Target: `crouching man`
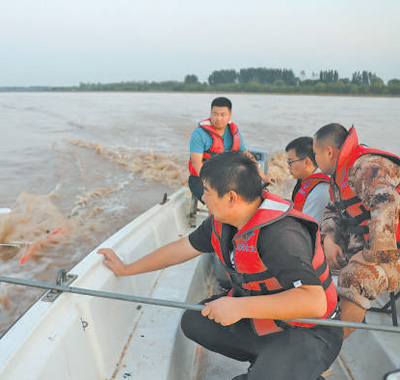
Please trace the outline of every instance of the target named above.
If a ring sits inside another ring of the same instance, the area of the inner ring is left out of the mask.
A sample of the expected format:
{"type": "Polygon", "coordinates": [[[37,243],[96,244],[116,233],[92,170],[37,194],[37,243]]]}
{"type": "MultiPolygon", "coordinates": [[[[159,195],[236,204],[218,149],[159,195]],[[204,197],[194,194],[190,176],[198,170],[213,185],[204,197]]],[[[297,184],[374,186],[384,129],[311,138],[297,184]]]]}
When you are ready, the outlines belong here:
{"type": "Polygon", "coordinates": [[[337,296],[321,246],[318,225],[313,219],[293,209],[292,203],[262,190],[262,183],[256,162],[240,152],[226,152],[213,157],[204,164],[199,175],[204,185],[203,199],[212,215],[187,237],[162,247],[130,264],[124,264],[111,249],[98,250],[105,256],[105,264],[117,275],[131,275],[160,269],[186,261],[206,252],[214,251],[222,262],[230,278],[232,289],[228,294],[218,295],[201,302],[206,305],[202,312],[186,311],[183,315],[181,325],[184,335],[208,349],[237,360],[250,362],[249,373],[236,376],[235,379],[311,380],[322,379],[321,373],[329,367],[339,353],[343,338],[343,331],[339,328],[300,324],[284,320],[300,318],[334,318],[337,314],[337,296]]]}

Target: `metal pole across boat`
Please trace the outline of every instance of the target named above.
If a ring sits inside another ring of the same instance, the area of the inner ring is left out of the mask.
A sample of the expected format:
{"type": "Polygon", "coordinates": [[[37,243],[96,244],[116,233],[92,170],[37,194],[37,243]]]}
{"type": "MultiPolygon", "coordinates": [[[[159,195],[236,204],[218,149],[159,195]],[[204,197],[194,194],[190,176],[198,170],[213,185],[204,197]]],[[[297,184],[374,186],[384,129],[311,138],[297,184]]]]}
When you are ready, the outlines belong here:
{"type": "Polygon", "coordinates": [[[178,308],[197,311],[201,311],[204,307],[203,305],[193,304],[168,300],[164,300],[144,297],[117,293],[107,292],[96,290],[60,285],[41,282],[23,279],[0,276],[0,282],[4,282],[14,284],[34,287],[51,290],[56,290],[60,292],[65,292],[91,296],[139,303],[155,305],[178,308]]]}
{"type": "MultiPolygon", "coordinates": [[[[166,300],[145,297],[115,293],[68,286],[47,283],[23,279],[0,276],[0,282],[4,282],[19,285],[29,286],[51,290],[56,290],[60,292],[66,292],[97,297],[147,304],[177,308],[196,311],[200,311],[206,306],[202,305],[166,300]]],[[[283,319],[286,321],[294,321],[302,323],[322,325],[334,327],[345,327],[359,329],[372,330],[384,332],[400,333],[400,327],[346,321],[311,318],[300,318],[298,319],[283,319]]]]}

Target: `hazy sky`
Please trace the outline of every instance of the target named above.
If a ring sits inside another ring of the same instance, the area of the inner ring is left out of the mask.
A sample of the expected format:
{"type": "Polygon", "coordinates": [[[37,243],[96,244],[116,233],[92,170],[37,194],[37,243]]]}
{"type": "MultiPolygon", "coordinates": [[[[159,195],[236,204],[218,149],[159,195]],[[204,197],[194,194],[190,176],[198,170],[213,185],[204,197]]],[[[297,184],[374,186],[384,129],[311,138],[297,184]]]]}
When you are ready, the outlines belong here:
{"type": "Polygon", "coordinates": [[[0,0],[0,86],[61,85],[77,85],[81,82],[104,83],[137,80],[183,80],[186,74],[195,74],[204,82],[214,70],[259,67],[292,69],[297,76],[303,70],[308,77],[321,70],[337,69],[340,77],[350,77],[354,71],[365,70],[373,72],[386,81],[393,78],[400,78],[400,0],[185,0],[0,0]]]}

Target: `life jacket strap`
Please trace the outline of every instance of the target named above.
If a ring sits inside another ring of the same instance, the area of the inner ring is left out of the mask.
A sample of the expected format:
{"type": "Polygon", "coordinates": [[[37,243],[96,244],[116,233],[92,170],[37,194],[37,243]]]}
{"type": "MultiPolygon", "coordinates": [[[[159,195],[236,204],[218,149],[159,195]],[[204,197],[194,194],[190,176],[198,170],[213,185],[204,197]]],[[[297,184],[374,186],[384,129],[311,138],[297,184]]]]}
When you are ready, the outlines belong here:
{"type": "Polygon", "coordinates": [[[347,200],[343,200],[341,201],[335,202],[336,207],[341,210],[345,211],[346,217],[345,215],[344,223],[348,233],[353,234],[360,235],[369,234],[369,229],[367,225],[361,225],[366,221],[371,219],[370,211],[366,209],[365,205],[361,203],[360,198],[354,197],[347,200]],[[355,216],[351,216],[346,209],[351,206],[356,204],[360,202],[359,208],[361,213],[355,216]]]}
{"type": "Polygon", "coordinates": [[[325,259],[322,264],[317,268],[316,267],[316,272],[319,278],[323,273],[324,273],[327,268],[327,263],[325,259]]]}
{"type": "Polygon", "coordinates": [[[331,274],[329,273],[326,279],[322,282],[322,286],[325,291],[331,284],[332,282],[331,274]]]}
{"type": "Polygon", "coordinates": [[[357,196],[344,200],[334,202],[335,205],[338,209],[343,210],[344,210],[353,205],[361,202],[361,199],[358,197],[357,196]]]}
{"type": "Polygon", "coordinates": [[[240,273],[233,271],[229,271],[229,274],[231,278],[232,282],[236,283],[237,284],[242,284],[260,281],[269,279],[273,277],[272,273],[268,270],[266,270],[266,271],[254,273],[240,273]]]}
{"type": "Polygon", "coordinates": [[[232,296],[237,297],[257,296],[266,295],[271,295],[281,293],[284,289],[268,290],[265,284],[264,283],[260,283],[258,284],[261,290],[251,289],[239,288],[233,287],[232,296]]]}
{"type": "Polygon", "coordinates": [[[229,275],[233,286],[233,296],[250,296],[267,295],[276,294],[282,291],[282,288],[272,290],[268,288],[264,281],[274,277],[272,273],[268,270],[262,272],[252,273],[239,273],[231,270],[227,270],[229,275]],[[259,289],[247,289],[243,286],[250,283],[257,283],[259,289]]]}
{"type": "MultiPolygon", "coordinates": [[[[328,266],[326,260],[324,260],[324,261],[319,267],[315,269],[316,273],[317,274],[320,279],[322,275],[327,270],[328,266]]],[[[328,272],[327,278],[323,281],[321,281],[321,284],[324,290],[326,290],[330,285],[332,281],[330,272],[328,272]]]]}

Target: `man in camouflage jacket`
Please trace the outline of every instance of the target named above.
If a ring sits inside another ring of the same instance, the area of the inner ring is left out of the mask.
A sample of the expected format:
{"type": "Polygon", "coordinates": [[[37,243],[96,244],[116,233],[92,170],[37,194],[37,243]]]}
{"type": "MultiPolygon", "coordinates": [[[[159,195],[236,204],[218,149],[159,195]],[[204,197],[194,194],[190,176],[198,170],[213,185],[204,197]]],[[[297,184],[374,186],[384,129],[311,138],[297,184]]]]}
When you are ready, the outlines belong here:
{"type": "MultiPolygon", "coordinates": [[[[331,175],[331,201],[325,210],[321,226],[321,233],[325,254],[331,270],[340,269],[337,289],[341,300],[342,320],[361,322],[365,316],[365,311],[371,307],[371,301],[380,294],[400,290],[400,227],[399,223],[400,203],[400,158],[387,152],[367,148],[358,143],[357,134],[353,126],[349,131],[339,124],[329,124],[318,130],[314,137],[313,146],[317,163],[324,174],[331,175]]],[[[346,338],[354,329],[345,329],[346,338]]]]}

